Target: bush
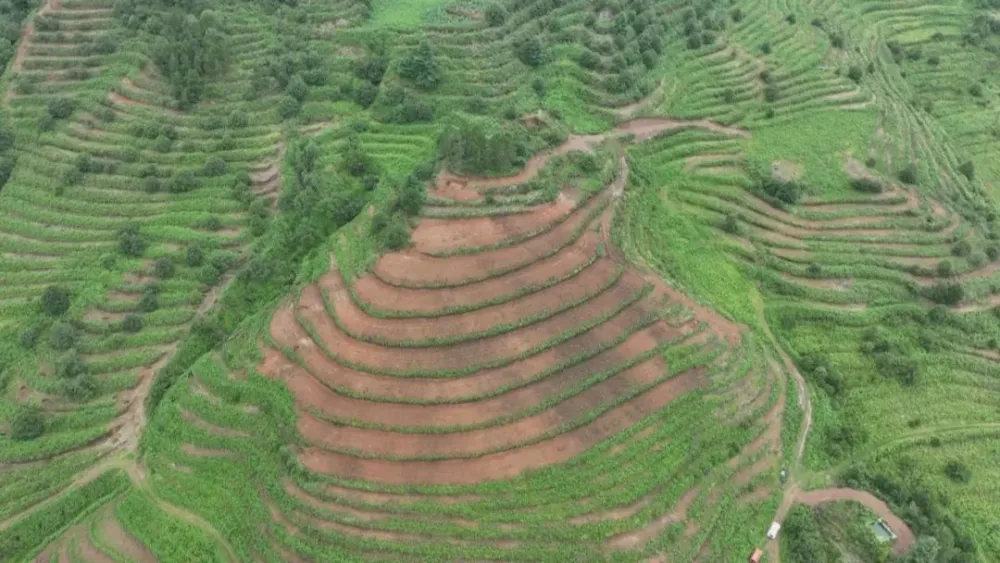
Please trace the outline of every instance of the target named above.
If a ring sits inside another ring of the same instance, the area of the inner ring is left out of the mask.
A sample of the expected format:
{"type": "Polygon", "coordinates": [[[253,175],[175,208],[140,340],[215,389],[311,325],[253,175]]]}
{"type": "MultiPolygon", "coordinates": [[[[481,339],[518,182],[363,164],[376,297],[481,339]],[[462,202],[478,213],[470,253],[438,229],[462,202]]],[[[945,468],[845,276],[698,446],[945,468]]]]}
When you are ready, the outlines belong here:
{"type": "Polygon", "coordinates": [[[387,225],[382,233],[383,240],[386,248],[390,250],[399,250],[409,245],[410,241],[410,232],[403,220],[394,220],[387,225]]]}
{"type": "Polygon", "coordinates": [[[70,305],[70,294],[68,289],[57,286],[47,286],[43,293],[41,302],[43,311],[50,316],[59,316],[66,312],[70,305]]]}
{"type": "Polygon", "coordinates": [[[985,248],[985,253],[989,261],[996,261],[1000,256],[1000,247],[994,246],[996,245],[992,245],[985,248]]]}
{"type": "Polygon", "coordinates": [[[49,116],[54,119],[64,119],[70,116],[73,112],[75,108],[75,104],[73,100],[66,98],[54,98],[47,103],[47,112],[49,116]]]}
{"type": "Polygon", "coordinates": [[[130,333],[137,333],[142,330],[144,324],[141,316],[134,314],[129,314],[122,320],[121,327],[122,330],[130,333]]]}
{"type": "Polygon", "coordinates": [[[822,274],[822,266],[818,263],[809,263],[809,265],[807,268],[807,272],[812,276],[818,276],[822,274]]]}
{"type": "Polygon", "coordinates": [[[970,94],[975,97],[983,97],[983,89],[981,84],[976,83],[971,85],[969,89],[970,94]]]}
{"type": "Polygon", "coordinates": [[[790,24],[795,24],[797,21],[796,15],[793,13],[791,13],[786,16],[785,20],[790,24]]]}
{"type": "Polygon", "coordinates": [[[773,102],[777,101],[780,97],[780,92],[776,85],[768,85],[764,90],[764,95],[765,101],[774,103],[773,102]]]}
{"type": "Polygon", "coordinates": [[[962,484],[967,483],[971,480],[972,476],[971,470],[964,464],[958,461],[952,461],[947,463],[944,469],[944,472],[947,477],[954,482],[962,484]]]}
{"type": "Polygon", "coordinates": [[[172,261],[168,258],[163,257],[157,260],[155,263],[153,270],[154,275],[162,279],[168,279],[174,276],[175,271],[175,267],[172,261]]]}
{"type": "Polygon", "coordinates": [[[202,169],[202,173],[207,176],[220,176],[226,173],[227,167],[226,161],[219,157],[210,157],[205,162],[202,169]]]}
{"type": "Polygon", "coordinates": [[[145,312],[152,312],[159,309],[158,296],[155,292],[149,291],[144,291],[137,306],[140,311],[145,312]]]}
{"type": "MultiPolygon", "coordinates": [[[[167,187],[169,192],[174,193],[186,193],[198,188],[199,183],[194,173],[190,170],[182,170],[175,173],[170,179],[167,187]]],[[[225,162],[223,161],[221,166],[225,167],[225,162]]],[[[205,167],[209,166],[208,162],[205,167]]]]}
{"type": "Polygon", "coordinates": [[[731,214],[727,214],[722,221],[721,225],[721,229],[726,232],[732,234],[738,234],[740,230],[740,226],[738,221],[736,217],[731,214]]]}
{"type": "Polygon", "coordinates": [[[770,54],[772,51],[772,47],[770,42],[766,42],[761,45],[761,52],[766,55],[770,54]]]}
{"type": "Polygon", "coordinates": [[[517,57],[526,65],[534,67],[540,66],[544,61],[545,55],[544,50],[544,46],[538,37],[531,37],[531,38],[519,44],[516,49],[517,57]]]}
{"type": "Polygon", "coordinates": [[[19,337],[19,342],[22,347],[28,349],[33,349],[41,332],[35,327],[27,327],[20,332],[19,337]]]}
{"type": "Polygon", "coordinates": [[[376,100],[378,93],[378,88],[372,84],[366,83],[362,83],[354,89],[354,101],[363,108],[368,108],[376,100]]]}
{"type": "Polygon", "coordinates": [[[57,322],[51,329],[49,336],[49,343],[52,348],[56,350],[68,350],[75,346],[77,339],[77,332],[72,326],[64,322],[57,322]]]}
{"type": "Polygon", "coordinates": [[[281,119],[289,119],[296,116],[300,112],[301,106],[300,102],[292,96],[285,95],[282,99],[278,106],[278,114],[281,119]]]}
{"type": "Polygon", "coordinates": [[[205,258],[205,254],[202,248],[196,244],[188,247],[185,252],[185,264],[190,267],[197,267],[203,265],[205,258]]]}
{"type": "Polygon", "coordinates": [[[301,75],[296,74],[290,81],[285,89],[285,93],[289,96],[295,99],[299,103],[304,102],[308,95],[309,88],[308,87],[301,75]]]}
{"type": "Polygon", "coordinates": [[[734,8],[731,13],[732,20],[735,22],[739,22],[743,20],[744,16],[743,11],[739,8],[734,8]]]}
{"type": "Polygon", "coordinates": [[[42,412],[37,406],[31,405],[20,405],[15,409],[10,426],[10,438],[19,441],[26,441],[35,439],[42,435],[45,430],[45,420],[42,412]]]}
{"type": "Polygon", "coordinates": [[[951,248],[951,253],[955,256],[964,257],[970,255],[972,249],[970,244],[967,240],[962,240],[957,243],[951,248]]]}
{"type": "Polygon", "coordinates": [[[871,156],[866,159],[865,164],[869,169],[873,168],[877,166],[877,160],[875,157],[871,156]]]}
{"type": "Polygon", "coordinates": [[[852,187],[857,191],[865,193],[880,193],[885,189],[881,182],[870,178],[858,178],[852,180],[851,183],[852,187]]]}
{"type": "Polygon", "coordinates": [[[956,305],[964,299],[964,289],[962,285],[955,283],[939,283],[930,287],[925,290],[925,296],[933,302],[946,305],[956,305]]]}
{"type": "Polygon", "coordinates": [[[406,214],[412,216],[418,215],[422,208],[426,199],[426,190],[424,185],[418,180],[412,176],[409,176],[398,191],[396,206],[406,214]]]}
{"type": "Polygon", "coordinates": [[[236,109],[229,114],[227,121],[227,127],[239,129],[247,127],[249,124],[249,116],[244,110],[236,109]]]}
{"type": "Polygon", "coordinates": [[[485,11],[485,20],[490,27],[497,27],[503,24],[506,19],[506,11],[499,5],[494,3],[489,5],[485,11]]]}
{"type": "Polygon", "coordinates": [[[76,351],[70,351],[65,354],[56,360],[54,367],[54,373],[57,378],[62,379],[70,379],[75,378],[87,373],[88,369],[82,359],[76,351]]]}
{"type": "Polygon", "coordinates": [[[935,270],[936,270],[938,276],[944,277],[948,277],[953,275],[954,271],[953,264],[948,260],[941,260],[937,265],[935,270]]]}
{"type": "Polygon", "coordinates": [[[427,40],[424,40],[400,62],[399,71],[400,76],[411,81],[419,88],[429,90],[437,87],[443,79],[431,45],[427,40]]]}
{"type": "Polygon", "coordinates": [[[906,167],[899,172],[898,177],[903,183],[911,185],[915,185],[918,181],[918,175],[915,166],[911,164],[906,167]]]}
{"type": "Polygon", "coordinates": [[[544,98],[547,92],[547,85],[545,80],[541,77],[536,77],[532,82],[532,87],[538,97],[544,98]]]}
{"type": "Polygon", "coordinates": [[[851,65],[849,69],[847,74],[848,78],[858,83],[860,82],[864,75],[864,70],[858,65],[851,65]]]}
{"type": "Polygon", "coordinates": [[[973,180],[975,176],[975,168],[974,164],[970,161],[966,161],[960,165],[958,169],[960,173],[964,175],[969,181],[973,180]]]}

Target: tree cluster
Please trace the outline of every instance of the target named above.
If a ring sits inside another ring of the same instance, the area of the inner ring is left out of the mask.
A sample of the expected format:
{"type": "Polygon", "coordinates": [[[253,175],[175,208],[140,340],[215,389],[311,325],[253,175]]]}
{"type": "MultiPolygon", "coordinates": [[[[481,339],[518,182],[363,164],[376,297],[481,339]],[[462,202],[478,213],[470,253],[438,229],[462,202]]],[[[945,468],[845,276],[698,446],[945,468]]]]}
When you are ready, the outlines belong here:
{"type": "Polygon", "coordinates": [[[481,124],[463,120],[458,125],[447,128],[439,141],[441,155],[446,159],[450,168],[458,173],[477,174],[493,174],[506,172],[517,166],[523,164],[527,151],[523,130],[512,125],[502,125],[500,129],[488,134],[481,124]]]}

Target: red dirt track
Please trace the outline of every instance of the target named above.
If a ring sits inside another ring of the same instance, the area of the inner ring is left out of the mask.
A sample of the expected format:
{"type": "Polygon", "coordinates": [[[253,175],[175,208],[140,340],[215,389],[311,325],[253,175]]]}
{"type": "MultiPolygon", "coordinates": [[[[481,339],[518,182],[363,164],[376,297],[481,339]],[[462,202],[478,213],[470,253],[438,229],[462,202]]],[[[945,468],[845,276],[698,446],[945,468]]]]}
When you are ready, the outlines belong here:
{"type": "MultiPolygon", "coordinates": [[[[609,247],[610,210],[627,182],[627,161],[619,157],[620,172],[613,186],[579,205],[566,195],[521,213],[457,219],[424,218],[412,232],[413,248],[381,256],[370,273],[348,282],[335,268],[277,310],[270,321],[272,343],[257,371],[285,382],[295,399],[299,432],[306,444],[299,456],[307,469],[336,477],[396,485],[472,484],[515,477],[526,471],[564,462],[628,428],[706,382],[704,367],[669,374],[659,350],[682,340],[697,348],[736,344],[740,329],[660,283],[646,296],[650,279],[609,247]],[[676,327],[658,319],[665,299],[694,307],[695,320],[676,327]],[[694,334],[702,320],[710,330],[694,334]]],[[[639,141],[669,130],[701,127],[744,136],[745,132],[707,123],[649,119],[629,122],[604,135],[572,137],[561,146],[538,155],[518,174],[507,178],[464,178],[445,172],[438,179],[434,196],[462,201],[480,198],[477,189],[528,180],[555,154],[590,149],[607,138],[634,135],[639,141]]],[[[355,492],[377,504],[391,501],[381,493],[355,492]]]]}

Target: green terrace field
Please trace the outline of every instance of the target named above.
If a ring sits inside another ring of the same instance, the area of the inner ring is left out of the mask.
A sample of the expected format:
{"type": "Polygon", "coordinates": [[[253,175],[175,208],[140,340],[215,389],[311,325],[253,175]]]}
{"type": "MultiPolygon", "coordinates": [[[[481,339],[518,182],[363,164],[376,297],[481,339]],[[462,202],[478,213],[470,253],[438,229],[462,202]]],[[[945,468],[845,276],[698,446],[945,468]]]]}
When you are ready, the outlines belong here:
{"type": "Polygon", "coordinates": [[[1000,560],[995,508],[1000,501],[1000,227],[996,227],[1000,24],[993,2],[983,1],[439,0],[115,0],[45,0],[0,6],[9,44],[0,128],[0,561],[744,561],[759,547],[765,561],[984,562],[1000,560]],[[893,529],[895,540],[880,544],[870,526],[879,518],[893,529]],[[777,540],[764,537],[772,520],[785,524],[777,540]]]}

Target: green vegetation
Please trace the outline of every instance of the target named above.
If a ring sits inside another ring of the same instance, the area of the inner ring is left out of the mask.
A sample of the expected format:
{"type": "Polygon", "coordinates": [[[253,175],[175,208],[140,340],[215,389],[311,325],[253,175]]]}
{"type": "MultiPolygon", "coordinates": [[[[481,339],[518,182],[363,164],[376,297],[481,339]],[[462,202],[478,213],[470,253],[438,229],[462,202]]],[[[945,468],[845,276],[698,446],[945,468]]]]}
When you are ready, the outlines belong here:
{"type": "Polygon", "coordinates": [[[1000,357],[997,91],[997,2],[722,2],[710,0],[154,0],[0,2],[5,99],[0,126],[0,553],[13,560],[138,559],[173,561],[527,560],[542,561],[744,560],[792,491],[836,485],[869,491],[888,503],[918,538],[909,553],[896,556],[869,534],[874,515],[850,501],[790,507],[780,541],[787,561],[991,561],[999,559],[996,362],[1000,357]]]}

